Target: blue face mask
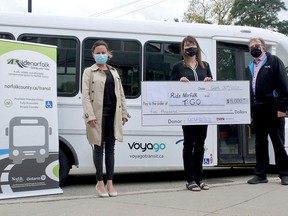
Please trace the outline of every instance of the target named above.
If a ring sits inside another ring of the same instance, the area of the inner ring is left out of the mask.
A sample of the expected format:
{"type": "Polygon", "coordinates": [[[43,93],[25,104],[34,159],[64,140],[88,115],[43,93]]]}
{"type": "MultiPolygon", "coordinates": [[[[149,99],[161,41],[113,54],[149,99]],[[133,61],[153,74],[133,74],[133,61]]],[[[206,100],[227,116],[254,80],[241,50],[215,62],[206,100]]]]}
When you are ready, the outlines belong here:
{"type": "Polygon", "coordinates": [[[105,64],[106,63],[108,59],[108,55],[106,54],[96,54],[95,53],[94,58],[96,62],[96,64],[105,64]]]}

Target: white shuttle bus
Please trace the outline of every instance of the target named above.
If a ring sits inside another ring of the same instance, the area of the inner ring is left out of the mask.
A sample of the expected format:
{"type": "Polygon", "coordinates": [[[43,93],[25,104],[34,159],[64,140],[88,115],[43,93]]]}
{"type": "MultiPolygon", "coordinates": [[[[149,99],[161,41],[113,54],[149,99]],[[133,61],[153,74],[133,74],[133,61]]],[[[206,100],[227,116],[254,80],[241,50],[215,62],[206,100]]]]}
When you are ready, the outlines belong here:
{"type": "MultiPolygon", "coordinates": [[[[117,68],[121,77],[127,101],[127,107],[131,117],[124,127],[124,143],[116,143],[116,168],[157,168],[161,169],[182,167],[182,147],[183,141],[182,130],[180,126],[141,126],[141,81],[162,81],[169,80],[173,64],[181,59],[181,50],[180,45],[183,38],[189,34],[196,37],[203,51],[203,59],[209,63],[215,80],[247,80],[246,67],[251,59],[247,45],[250,38],[255,37],[262,37],[266,42],[268,51],[279,56],[288,68],[288,37],[269,30],[243,26],[226,26],[172,22],[113,20],[94,18],[48,16],[19,13],[0,13],[0,38],[36,43],[48,44],[57,46],[57,79],[58,101],[60,179],[62,183],[67,177],[72,166],[82,168],[93,167],[92,150],[87,141],[82,109],[81,78],[84,69],[94,63],[91,53],[91,47],[96,40],[102,39],[108,43],[114,57],[108,63],[117,68]]],[[[209,125],[205,147],[204,166],[246,166],[255,164],[254,129],[252,125],[209,125]]],[[[270,164],[274,163],[272,154],[270,164]]]]}

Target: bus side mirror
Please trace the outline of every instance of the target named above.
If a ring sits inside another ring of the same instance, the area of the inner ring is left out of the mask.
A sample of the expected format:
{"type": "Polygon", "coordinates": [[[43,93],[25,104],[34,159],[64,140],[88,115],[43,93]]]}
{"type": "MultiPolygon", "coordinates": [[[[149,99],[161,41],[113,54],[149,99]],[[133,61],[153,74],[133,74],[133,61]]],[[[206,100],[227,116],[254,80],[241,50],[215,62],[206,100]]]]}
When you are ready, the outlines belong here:
{"type": "Polygon", "coordinates": [[[5,128],[5,135],[8,136],[9,135],[8,130],[8,128],[5,128]]]}

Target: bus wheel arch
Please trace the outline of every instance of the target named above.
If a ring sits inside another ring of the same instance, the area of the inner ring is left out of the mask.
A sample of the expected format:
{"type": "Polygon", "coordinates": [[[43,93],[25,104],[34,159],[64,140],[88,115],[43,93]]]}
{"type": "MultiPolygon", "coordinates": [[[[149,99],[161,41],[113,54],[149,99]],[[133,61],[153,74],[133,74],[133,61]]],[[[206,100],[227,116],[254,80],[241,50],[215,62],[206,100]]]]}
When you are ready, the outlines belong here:
{"type": "Polygon", "coordinates": [[[74,151],[74,155],[73,152],[74,150],[70,144],[66,141],[60,138],[59,139],[59,181],[60,185],[64,185],[69,175],[70,169],[71,169],[73,165],[78,165],[78,159],[74,151]]]}

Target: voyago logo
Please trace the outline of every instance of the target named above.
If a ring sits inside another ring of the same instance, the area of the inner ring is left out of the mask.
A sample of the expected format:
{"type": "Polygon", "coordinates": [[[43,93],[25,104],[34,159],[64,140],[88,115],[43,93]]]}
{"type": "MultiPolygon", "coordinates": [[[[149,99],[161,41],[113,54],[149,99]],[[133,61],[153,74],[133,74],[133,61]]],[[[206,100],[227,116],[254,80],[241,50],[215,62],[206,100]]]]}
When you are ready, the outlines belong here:
{"type": "Polygon", "coordinates": [[[139,149],[143,151],[141,152],[146,152],[148,150],[155,150],[153,151],[157,152],[161,150],[164,150],[166,148],[166,144],[162,143],[158,144],[160,143],[153,143],[155,144],[149,143],[142,143],[134,142],[132,143],[128,143],[128,145],[131,150],[134,149],[139,150],[139,149]]]}
{"type": "Polygon", "coordinates": [[[31,67],[32,68],[45,68],[49,67],[49,63],[48,62],[44,62],[38,61],[40,62],[35,62],[24,60],[17,59],[11,58],[9,59],[7,59],[7,64],[16,65],[20,67],[21,68],[31,67]]]}

